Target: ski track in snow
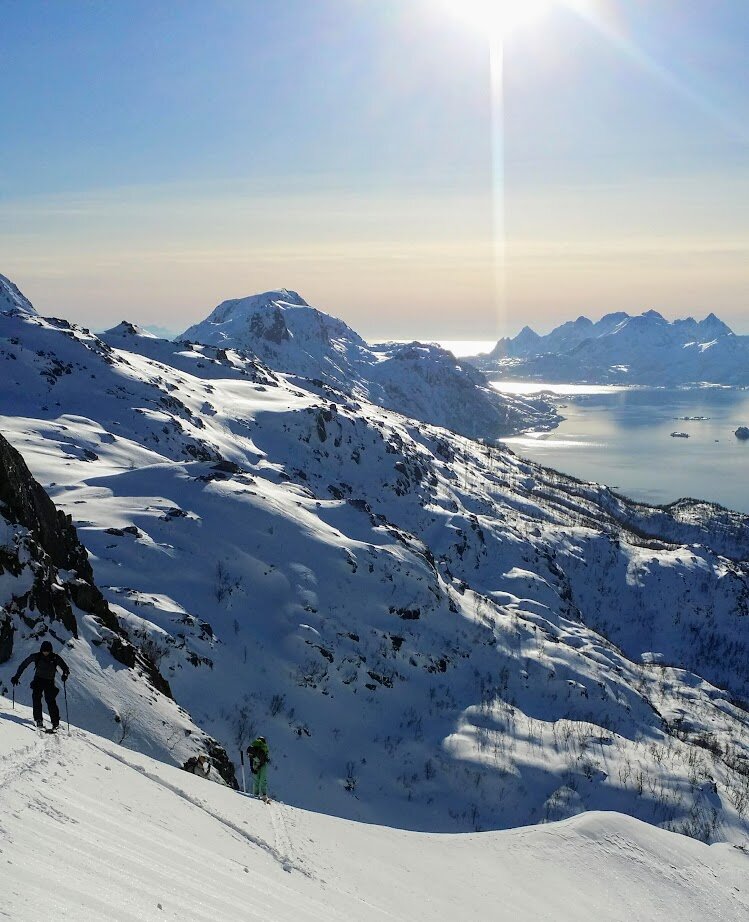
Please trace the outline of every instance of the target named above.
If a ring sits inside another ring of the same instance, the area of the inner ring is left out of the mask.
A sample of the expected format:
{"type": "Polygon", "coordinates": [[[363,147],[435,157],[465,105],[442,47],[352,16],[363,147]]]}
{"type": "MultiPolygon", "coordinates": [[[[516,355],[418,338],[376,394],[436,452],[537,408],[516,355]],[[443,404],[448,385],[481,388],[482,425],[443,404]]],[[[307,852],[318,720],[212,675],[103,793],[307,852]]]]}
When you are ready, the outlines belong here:
{"type": "Polygon", "coordinates": [[[7,795],[15,782],[21,781],[27,772],[36,772],[48,761],[50,745],[50,741],[35,731],[36,739],[34,743],[14,752],[14,757],[4,766],[0,763],[0,802],[7,795]]]}
{"type": "Polygon", "coordinates": [[[274,830],[276,848],[279,853],[285,856],[283,865],[284,869],[290,871],[295,867],[300,868],[296,861],[294,850],[291,838],[289,834],[284,805],[277,801],[273,801],[267,805],[270,811],[271,819],[274,830]]]}
{"type": "MultiPolygon", "coordinates": [[[[0,804],[12,794],[14,781],[27,788],[13,812],[26,827],[34,823],[34,838],[40,845],[40,868],[29,868],[39,887],[45,887],[45,867],[41,857],[46,848],[55,855],[64,841],[67,860],[106,867],[110,885],[127,887],[127,881],[149,893],[154,907],[167,901],[161,888],[148,882],[149,859],[144,856],[153,844],[150,834],[135,823],[125,831],[107,816],[104,790],[87,791],[75,784],[76,770],[103,756],[106,761],[97,763],[107,772],[114,771],[106,762],[111,760],[184,803],[188,810],[197,810],[232,840],[262,853],[285,871],[299,870],[307,879],[312,877],[306,869],[298,868],[260,836],[253,835],[180,787],[98,743],[82,731],[74,729],[69,738],[54,743],[43,738],[4,755],[0,804]],[[104,836],[102,841],[90,843],[74,827],[85,827],[87,818],[104,836]],[[120,846],[125,835],[132,847],[124,849],[120,846]],[[34,814],[49,821],[34,822],[34,814]]],[[[276,919],[274,902],[266,899],[248,872],[245,882],[253,892],[245,897],[254,910],[250,915],[242,902],[211,893],[212,903],[201,910],[196,908],[204,899],[205,873],[213,877],[222,873],[215,865],[215,854],[194,841],[187,850],[157,818],[156,825],[163,825],[165,850],[159,862],[160,876],[180,878],[182,909],[172,917],[210,922],[220,919],[276,919]]],[[[105,900],[93,895],[93,907],[86,912],[76,909],[82,900],[74,881],[55,885],[55,904],[74,908],[70,915],[64,911],[61,917],[81,921],[96,920],[142,919],[141,914],[120,913],[105,900]]],[[[321,901],[314,912],[298,917],[321,921],[327,915],[321,901]]],[[[142,806],[158,815],[157,799],[152,793],[142,806]]],[[[8,836],[9,855],[14,855],[12,834],[8,836]]],[[[226,890],[232,889],[224,871],[226,890]]],[[[153,918],[165,919],[160,910],[153,918]]],[[[344,916],[333,914],[331,918],[343,920],[344,916]]]]}
{"type": "Polygon", "coordinates": [[[59,919],[80,922],[147,922],[164,919],[197,922],[381,922],[385,920],[440,922],[455,919],[506,922],[673,922],[745,922],[749,908],[749,857],[727,844],[710,847],[611,813],[511,832],[448,836],[406,832],[315,815],[276,802],[268,806],[116,746],[76,728],[55,739],[26,743],[22,721],[0,700],[1,829],[0,868],[4,917],[19,922],[59,919]]]}
{"type": "MultiPolygon", "coordinates": [[[[232,821],[210,809],[203,801],[190,795],[182,788],[167,781],[140,765],[135,764],[118,753],[109,750],[89,739],[89,745],[119,762],[128,768],[140,774],[181,798],[193,807],[202,811],[222,825],[232,834],[267,853],[286,871],[296,870],[308,877],[313,877],[308,870],[295,862],[290,858],[291,844],[287,836],[277,834],[275,847],[261,838],[253,835],[232,821]],[[278,847],[278,838],[284,839],[282,848],[278,847]]],[[[277,821],[272,818],[273,828],[277,830],[277,821]]]]}

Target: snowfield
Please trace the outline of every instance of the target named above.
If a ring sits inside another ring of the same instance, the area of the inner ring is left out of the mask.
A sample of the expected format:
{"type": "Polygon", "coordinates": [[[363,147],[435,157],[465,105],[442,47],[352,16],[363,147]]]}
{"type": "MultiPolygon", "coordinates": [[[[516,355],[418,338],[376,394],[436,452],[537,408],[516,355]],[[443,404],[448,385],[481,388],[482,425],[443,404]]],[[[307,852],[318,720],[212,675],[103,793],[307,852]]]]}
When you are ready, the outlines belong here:
{"type": "Polygon", "coordinates": [[[269,922],[379,922],[384,919],[412,922],[459,919],[522,922],[630,922],[633,918],[650,922],[743,922],[749,915],[749,856],[737,846],[703,844],[613,813],[594,813],[546,826],[460,836],[408,832],[316,814],[275,802],[268,806],[73,727],[70,735],[40,736],[31,728],[31,712],[0,697],[0,856],[1,916],[17,922],[70,919],[79,922],[186,922],[269,922]]]}

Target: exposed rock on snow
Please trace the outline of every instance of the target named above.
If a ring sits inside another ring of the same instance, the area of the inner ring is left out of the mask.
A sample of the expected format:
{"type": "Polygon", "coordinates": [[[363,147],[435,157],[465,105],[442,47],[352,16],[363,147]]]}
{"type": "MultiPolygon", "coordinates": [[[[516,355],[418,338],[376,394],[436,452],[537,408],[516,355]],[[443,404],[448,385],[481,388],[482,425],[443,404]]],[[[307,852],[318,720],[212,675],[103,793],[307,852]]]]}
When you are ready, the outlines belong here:
{"type": "Polygon", "coordinates": [[[102,338],[107,339],[121,339],[126,340],[135,337],[143,337],[149,339],[157,339],[156,336],[147,330],[135,324],[122,320],[119,324],[102,334],[102,338]]]}
{"type": "Polygon", "coordinates": [[[5,531],[2,559],[5,568],[18,579],[26,564],[24,559],[28,554],[35,563],[31,588],[21,595],[14,595],[5,601],[6,611],[3,635],[7,641],[0,662],[8,661],[13,651],[13,636],[16,629],[9,612],[38,612],[36,620],[27,615],[24,620],[34,629],[35,637],[41,637],[58,621],[66,633],[78,638],[78,627],[74,607],[93,615],[102,626],[115,635],[119,645],[123,645],[122,634],[117,620],[93,581],[93,574],[86,551],[80,543],[69,516],[57,509],[43,489],[32,477],[19,453],[0,434],[0,525],[5,531]],[[61,576],[61,571],[67,571],[71,576],[61,576]]]}
{"type": "MultiPolygon", "coordinates": [[[[117,683],[107,677],[117,664],[125,666],[138,686],[143,699],[173,698],[168,684],[146,651],[131,644],[126,633],[95,583],[87,552],[80,542],[69,516],[57,509],[41,486],[34,480],[19,453],[0,434],[0,665],[12,659],[17,663],[37,649],[42,639],[51,639],[74,667],[70,685],[72,702],[86,701],[86,710],[76,715],[82,723],[99,727],[106,718],[104,700],[96,702],[97,697],[117,698],[117,683]]],[[[135,726],[142,718],[134,713],[132,699],[128,705],[111,710],[112,731],[119,729],[140,736],[135,726]]],[[[162,707],[174,719],[176,708],[171,700],[163,701],[162,707]]],[[[203,749],[215,746],[212,740],[203,740],[203,749]]],[[[205,737],[193,726],[197,740],[205,737]]],[[[18,694],[23,698],[25,684],[18,694]]]]}
{"type": "Polygon", "coordinates": [[[179,339],[248,352],[275,370],[319,381],[359,398],[470,437],[491,439],[532,427],[538,429],[552,427],[558,418],[546,400],[510,398],[497,393],[482,374],[438,346],[418,343],[371,346],[343,322],[310,306],[295,292],[283,289],[221,303],[204,321],[189,328],[179,339]]]}
{"type": "Polygon", "coordinates": [[[735,431],[735,435],[737,439],[744,440],[749,439],[749,427],[743,426],[739,426],[735,431]]]}

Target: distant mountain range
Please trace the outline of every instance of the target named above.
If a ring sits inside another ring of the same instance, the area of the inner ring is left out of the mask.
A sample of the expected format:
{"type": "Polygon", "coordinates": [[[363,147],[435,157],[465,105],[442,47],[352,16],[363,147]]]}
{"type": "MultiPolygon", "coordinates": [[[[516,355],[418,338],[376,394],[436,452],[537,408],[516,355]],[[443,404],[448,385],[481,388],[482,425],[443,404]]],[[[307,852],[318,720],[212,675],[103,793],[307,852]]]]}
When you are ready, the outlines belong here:
{"type": "Polygon", "coordinates": [[[410,417],[444,427],[472,438],[494,438],[527,428],[552,428],[558,420],[553,409],[545,401],[499,395],[481,372],[438,345],[415,342],[370,345],[344,322],[311,306],[298,294],[285,288],[220,303],[205,320],[189,328],[177,339],[247,352],[274,370],[310,379],[410,417]]]}
{"type": "Polygon", "coordinates": [[[696,384],[749,385],[749,336],[738,336],[712,312],[700,322],[691,317],[670,322],[654,309],[635,317],[623,312],[609,313],[596,322],[582,316],[559,326],[546,335],[540,335],[526,325],[515,338],[502,338],[490,353],[464,359],[487,374],[502,378],[517,378],[554,382],[634,384],[659,386],[696,384]]]}

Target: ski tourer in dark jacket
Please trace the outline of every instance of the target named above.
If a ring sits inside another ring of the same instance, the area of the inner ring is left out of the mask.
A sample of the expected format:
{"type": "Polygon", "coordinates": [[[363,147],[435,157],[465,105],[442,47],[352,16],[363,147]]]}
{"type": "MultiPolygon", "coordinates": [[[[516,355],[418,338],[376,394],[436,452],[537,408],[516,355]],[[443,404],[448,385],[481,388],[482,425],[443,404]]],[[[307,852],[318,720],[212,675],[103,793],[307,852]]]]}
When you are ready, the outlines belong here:
{"type": "Polygon", "coordinates": [[[22,674],[31,663],[35,663],[35,674],[31,683],[33,712],[34,719],[38,727],[43,726],[42,713],[42,695],[44,695],[53,729],[58,727],[60,718],[59,709],[55,700],[59,691],[55,683],[56,671],[59,666],[62,674],[62,681],[66,683],[70,670],[64,660],[53,652],[51,641],[44,641],[41,645],[39,652],[30,655],[21,663],[11,681],[12,685],[18,685],[22,674]]]}

